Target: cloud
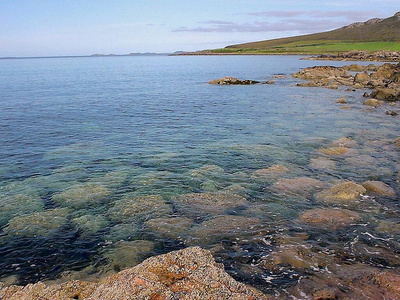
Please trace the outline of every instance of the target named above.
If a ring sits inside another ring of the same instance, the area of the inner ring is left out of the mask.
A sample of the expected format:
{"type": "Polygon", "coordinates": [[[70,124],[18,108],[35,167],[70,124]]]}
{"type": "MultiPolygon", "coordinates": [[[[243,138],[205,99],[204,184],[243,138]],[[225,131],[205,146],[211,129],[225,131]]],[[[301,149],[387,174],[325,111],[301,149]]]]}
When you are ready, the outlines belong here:
{"type": "Polygon", "coordinates": [[[220,20],[211,20],[199,22],[200,26],[192,28],[182,27],[172,30],[175,32],[278,32],[293,31],[301,33],[306,33],[331,30],[358,21],[365,20],[374,15],[372,11],[354,11],[350,10],[336,11],[326,11],[314,10],[310,11],[300,10],[295,10],[291,11],[264,11],[247,13],[247,15],[255,17],[259,20],[261,16],[264,20],[241,23],[237,23],[220,20]]]}

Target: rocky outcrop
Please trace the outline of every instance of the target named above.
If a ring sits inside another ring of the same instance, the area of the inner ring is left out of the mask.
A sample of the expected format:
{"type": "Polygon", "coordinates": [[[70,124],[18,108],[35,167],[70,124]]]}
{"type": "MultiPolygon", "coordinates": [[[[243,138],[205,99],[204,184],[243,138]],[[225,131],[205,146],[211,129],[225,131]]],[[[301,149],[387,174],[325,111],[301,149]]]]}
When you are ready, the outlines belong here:
{"type": "Polygon", "coordinates": [[[400,61],[400,51],[377,51],[373,53],[366,51],[350,51],[345,53],[323,54],[319,55],[315,57],[305,58],[311,60],[330,60],[345,61],[349,60],[358,61],[400,61]]]}
{"type": "Polygon", "coordinates": [[[209,84],[222,85],[248,85],[260,83],[259,81],[249,80],[241,80],[237,78],[228,76],[218,79],[216,79],[209,81],[209,84]]]}
{"type": "Polygon", "coordinates": [[[269,299],[265,295],[253,288],[236,281],[224,271],[223,266],[215,262],[210,252],[197,247],[193,247],[150,258],[135,267],[105,278],[100,283],[90,283],[79,281],[72,281],[55,285],[47,285],[42,283],[30,284],[24,287],[20,286],[5,286],[0,284],[0,298],[5,300],[52,299],[56,300],[73,299],[166,299],[238,299],[248,300],[269,299]]]}

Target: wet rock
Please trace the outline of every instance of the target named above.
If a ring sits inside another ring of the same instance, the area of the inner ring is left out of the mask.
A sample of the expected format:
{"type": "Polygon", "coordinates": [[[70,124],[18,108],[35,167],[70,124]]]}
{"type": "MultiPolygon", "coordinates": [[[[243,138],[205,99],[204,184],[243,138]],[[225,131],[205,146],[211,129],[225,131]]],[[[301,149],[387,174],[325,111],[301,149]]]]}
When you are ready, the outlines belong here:
{"type": "Polygon", "coordinates": [[[365,100],[363,104],[367,106],[374,106],[374,107],[383,105],[384,103],[385,102],[375,99],[372,98],[365,100]]]}
{"type": "Polygon", "coordinates": [[[154,248],[154,243],[150,241],[144,240],[136,240],[132,241],[121,241],[116,243],[112,249],[107,249],[103,256],[109,261],[105,269],[116,271],[118,272],[122,270],[127,268],[132,267],[140,263],[154,248]]]}
{"type": "Polygon", "coordinates": [[[134,222],[130,223],[128,223],[118,224],[112,227],[109,232],[106,236],[106,241],[115,242],[122,241],[126,241],[133,240],[137,235],[140,229],[138,223],[134,222]]]}
{"type": "Polygon", "coordinates": [[[400,150],[400,137],[398,138],[396,138],[393,142],[393,144],[399,148],[400,150]]]}
{"type": "Polygon", "coordinates": [[[11,219],[19,215],[23,215],[41,211],[44,209],[44,204],[40,197],[37,195],[21,194],[7,195],[4,193],[0,195],[0,227],[4,225],[11,219]]]}
{"type": "Polygon", "coordinates": [[[47,285],[40,283],[23,287],[19,286],[4,287],[0,285],[0,298],[6,300],[57,299],[86,299],[90,300],[99,299],[107,300],[116,299],[173,299],[192,300],[215,299],[255,300],[270,299],[259,291],[236,281],[225,272],[222,264],[217,264],[209,251],[197,247],[193,247],[150,258],[135,267],[105,278],[99,283],[88,283],[80,281],[71,281],[63,284],[53,285],[47,285]]]}
{"type": "Polygon", "coordinates": [[[264,83],[265,84],[275,84],[275,81],[271,80],[269,80],[264,83]]]}
{"type": "Polygon", "coordinates": [[[305,194],[309,193],[314,190],[322,188],[326,185],[322,182],[316,179],[307,177],[299,177],[297,178],[287,179],[283,179],[279,180],[273,184],[273,188],[280,191],[292,193],[297,194],[305,194]]]}
{"type": "Polygon", "coordinates": [[[387,101],[396,101],[400,100],[400,91],[399,89],[383,88],[377,88],[373,90],[371,94],[371,97],[374,98],[387,101]]]}
{"type": "Polygon", "coordinates": [[[256,177],[274,177],[282,173],[286,173],[290,171],[287,167],[280,165],[272,165],[271,167],[264,169],[260,169],[253,172],[253,176],[256,177]]]}
{"type": "Polygon", "coordinates": [[[247,200],[243,197],[232,193],[226,192],[221,193],[195,193],[185,194],[181,195],[176,198],[178,207],[178,209],[191,215],[205,214],[223,214],[226,210],[230,209],[234,209],[238,207],[243,206],[247,204],[247,200]]]}
{"type": "Polygon", "coordinates": [[[201,167],[192,171],[191,174],[192,177],[201,178],[213,176],[217,176],[223,173],[224,173],[224,169],[216,165],[205,165],[201,167]]]}
{"type": "Polygon", "coordinates": [[[371,82],[371,78],[370,75],[366,72],[362,72],[364,73],[357,73],[354,78],[354,83],[359,83],[363,85],[367,85],[370,80],[371,82]]]}
{"type": "Polygon", "coordinates": [[[209,84],[222,85],[248,85],[260,83],[259,81],[249,80],[241,80],[237,78],[228,76],[218,79],[216,79],[209,81],[209,84]]]}
{"type": "Polygon", "coordinates": [[[33,237],[36,236],[48,236],[54,231],[58,229],[67,222],[67,218],[66,217],[69,212],[69,210],[65,208],[56,208],[54,209],[50,209],[39,212],[33,213],[28,215],[20,216],[15,217],[9,221],[8,225],[4,229],[5,232],[10,235],[33,237]]]}
{"type": "Polygon", "coordinates": [[[310,160],[310,167],[321,170],[325,170],[330,171],[334,170],[336,166],[335,162],[329,159],[323,158],[313,158],[311,159],[310,160]]]}
{"type": "Polygon", "coordinates": [[[351,181],[347,181],[336,185],[315,195],[316,200],[321,201],[328,203],[347,204],[351,204],[355,201],[359,199],[361,194],[365,194],[366,190],[363,186],[357,184],[351,181]]]}
{"type": "Polygon", "coordinates": [[[148,220],[145,224],[145,228],[155,234],[161,236],[165,238],[177,239],[181,237],[185,233],[189,230],[193,223],[193,219],[182,217],[174,217],[172,218],[159,218],[148,220]]]}
{"type": "Polygon", "coordinates": [[[261,221],[257,218],[240,216],[228,215],[223,215],[225,216],[220,216],[207,220],[203,222],[199,225],[192,228],[190,235],[192,239],[188,242],[192,245],[208,245],[208,244],[224,238],[224,239],[228,238],[229,239],[240,238],[252,236],[257,233],[260,229],[261,225],[261,221]]]}
{"type": "Polygon", "coordinates": [[[390,197],[394,197],[397,195],[396,194],[393,188],[383,182],[379,181],[368,181],[363,183],[363,187],[368,191],[373,193],[390,197]]]}
{"type": "Polygon", "coordinates": [[[73,186],[58,194],[53,195],[52,200],[57,204],[61,206],[75,208],[91,207],[95,205],[101,204],[110,193],[110,191],[104,186],[92,183],[86,183],[82,184],[78,184],[73,186]]]}
{"type": "Polygon", "coordinates": [[[376,159],[368,155],[357,155],[355,156],[346,158],[345,161],[346,163],[351,165],[360,167],[361,166],[367,166],[371,167],[375,165],[376,165],[376,159]]]}
{"type": "Polygon", "coordinates": [[[168,215],[172,213],[172,209],[170,205],[165,202],[161,196],[157,195],[147,195],[143,196],[135,196],[128,198],[119,200],[110,208],[108,212],[111,219],[118,221],[134,220],[139,217],[144,215],[147,216],[164,216],[168,215]]]}
{"type": "Polygon", "coordinates": [[[306,79],[313,80],[311,79],[316,79],[334,77],[349,78],[351,77],[350,73],[346,70],[340,67],[326,66],[314,66],[316,67],[312,67],[306,68],[292,75],[295,78],[306,79]]]}
{"type": "Polygon", "coordinates": [[[345,99],[345,97],[344,99],[343,97],[338,99],[337,98],[336,103],[343,104],[347,103],[345,99]]]}
{"type": "Polygon", "coordinates": [[[370,94],[368,92],[364,92],[363,97],[366,98],[370,98],[370,94]]]}
{"type": "Polygon", "coordinates": [[[129,174],[128,170],[124,169],[120,169],[122,170],[117,170],[110,172],[109,172],[104,175],[97,178],[94,178],[89,182],[97,184],[101,186],[104,186],[110,189],[113,188],[117,188],[122,185],[124,181],[128,178],[129,174]]]}
{"type": "Polygon", "coordinates": [[[387,114],[385,115],[395,116],[399,115],[399,113],[395,111],[389,110],[388,109],[385,113],[387,114]]]}
{"type": "Polygon", "coordinates": [[[319,208],[314,209],[310,210],[304,212],[300,215],[298,220],[302,223],[325,229],[331,229],[336,230],[342,227],[348,226],[355,222],[361,220],[360,215],[356,212],[345,209],[337,209],[319,208]]]}
{"type": "Polygon", "coordinates": [[[344,147],[329,147],[327,148],[322,148],[318,149],[318,153],[319,152],[326,155],[333,156],[345,155],[348,150],[348,148],[344,147]]]}
{"type": "Polygon", "coordinates": [[[393,292],[395,296],[396,294],[400,297],[400,275],[397,274],[393,272],[387,271],[383,271],[385,272],[379,272],[375,273],[375,280],[377,284],[386,289],[392,292],[393,292]]]}
{"type": "Polygon", "coordinates": [[[82,232],[82,236],[86,236],[94,234],[104,229],[109,225],[108,221],[104,216],[98,215],[84,215],[79,217],[72,219],[72,222],[78,226],[82,232]]]}

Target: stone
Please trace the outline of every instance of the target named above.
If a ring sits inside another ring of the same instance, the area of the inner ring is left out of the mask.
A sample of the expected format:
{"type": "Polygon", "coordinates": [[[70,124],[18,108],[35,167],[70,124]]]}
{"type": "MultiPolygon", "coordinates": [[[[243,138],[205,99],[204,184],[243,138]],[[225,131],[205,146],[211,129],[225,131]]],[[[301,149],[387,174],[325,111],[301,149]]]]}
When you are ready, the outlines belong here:
{"type": "Polygon", "coordinates": [[[371,98],[366,100],[362,103],[365,105],[368,106],[374,106],[374,107],[383,105],[384,103],[385,102],[375,99],[371,98]]]}
{"type": "Polygon", "coordinates": [[[87,214],[73,219],[71,221],[79,227],[79,228],[82,232],[82,236],[87,237],[85,236],[91,235],[97,233],[97,232],[105,229],[109,225],[108,221],[104,216],[100,215],[91,215],[87,214]]]}
{"type": "Polygon", "coordinates": [[[144,240],[134,240],[132,241],[120,241],[115,244],[112,249],[107,249],[104,254],[104,258],[106,258],[108,262],[107,266],[102,268],[119,272],[120,271],[127,268],[132,267],[138,264],[152,251],[154,247],[154,243],[152,241],[144,240]]]}
{"type": "Polygon", "coordinates": [[[367,85],[367,84],[371,79],[370,75],[366,72],[362,72],[364,73],[357,73],[354,78],[354,83],[359,83],[363,85],[367,85]]]}
{"type": "Polygon", "coordinates": [[[163,216],[168,215],[172,213],[172,209],[170,205],[165,202],[161,196],[157,195],[147,195],[143,196],[134,196],[116,201],[113,207],[109,209],[108,213],[111,219],[117,221],[132,220],[142,216],[163,216]]]}
{"type": "Polygon", "coordinates": [[[192,219],[183,217],[173,217],[171,218],[159,218],[151,219],[145,222],[145,226],[146,230],[163,237],[173,239],[178,239],[188,231],[194,222],[192,219]]]}
{"type": "Polygon", "coordinates": [[[130,222],[132,223],[126,223],[114,225],[115,226],[111,227],[109,232],[106,236],[106,240],[111,242],[126,241],[133,240],[137,235],[140,229],[139,225],[135,222],[130,222]]]}
{"type": "Polygon", "coordinates": [[[319,152],[326,155],[333,156],[345,155],[348,150],[348,148],[344,147],[329,147],[327,148],[322,148],[318,149],[318,153],[319,152]]]}
{"type": "Polygon", "coordinates": [[[281,173],[286,173],[290,171],[287,167],[280,165],[272,165],[271,167],[264,169],[260,169],[253,172],[253,176],[256,177],[272,177],[277,175],[281,173]]]}
{"type": "Polygon", "coordinates": [[[276,82],[272,80],[269,80],[264,83],[265,84],[273,84],[276,82]]]}
{"type": "Polygon", "coordinates": [[[352,77],[351,76],[349,72],[343,68],[339,67],[327,66],[316,66],[314,67],[309,67],[302,70],[292,75],[294,78],[307,79],[312,80],[310,79],[326,78],[333,77],[348,78],[352,77]]]}
{"type": "Polygon", "coordinates": [[[331,143],[331,146],[336,147],[352,147],[357,145],[357,143],[356,141],[352,139],[347,137],[343,137],[336,140],[331,143]]]}
{"type": "Polygon", "coordinates": [[[367,181],[362,184],[365,189],[370,192],[381,195],[391,197],[395,197],[396,195],[395,190],[385,183],[380,181],[367,181]]]}
{"type": "Polygon", "coordinates": [[[365,194],[366,190],[363,186],[359,185],[354,182],[350,181],[346,181],[338,184],[334,186],[315,195],[316,200],[321,201],[328,203],[345,204],[352,204],[354,201],[359,200],[361,194],[365,194]]]}
{"type": "Polygon", "coordinates": [[[180,195],[176,198],[178,209],[190,215],[207,214],[223,214],[226,210],[230,209],[234,209],[238,207],[243,206],[247,204],[247,200],[243,197],[236,194],[231,193],[227,192],[222,192],[220,193],[193,193],[180,195]]]}
{"type": "Polygon", "coordinates": [[[223,173],[224,173],[224,169],[216,165],[205,165],[201,167],[192,171],[191,174],[192,177],[201,178],[213,176],[217,176],[223,173]]]}
{"type": "Polygon", "coordinates": [[[105,187],[101,185],[93,183],[84,183],[80,184],[74,185],[60,193],[56,194],[52,196],[52,201],[59,205],[64,207],[79,208],[91,207],[95,205],[101,204],[110,193],[110,191],[105,187]]]}
{"type": "Polygon", "coordinates": [[[331,171],[335,169],[336,165],[335,162],[329,159],[325,158],[314,158],[310,159],[310,167],[315,169],[331,171]]]}
{"type": "Polygon", "coordinates": [[[65,208],[56,208],[54,209],[50,209],[26,215],[14,217],[8,222],[7,227],[4,228],[4,232],[10,235],[31,237],[38,236],[47,236],[58,229],[67,222],[67,214],[69,213],[69,209],[65,208]]]}
{"type": "Polygon", "coordinates": [[[266,300],[270,298],[255,289],[236,281],[225,272],[223,265],[215,262],[210,252],[197,247],[192,247],[149,258],[135,267],[104,278],[98,283],[88,283],[81,281],[70,281],[62,284],[48,285],[41,283],[31,284],[24,287],[20,286],[8,286],[0,285],[0,298],[6,300],[16,300],[51,299],[56,300],[79,299],[93,300],[98,299],[106,300],[119,299],[152,299],[156,300],[167,299],[193,300],[214,299],[251,300],[266,300]]]}
{"type": "Polygon", "coordinates": [[[336,103],[343,104],[347,103],[345,99],[345,97],[344,99],[343,97],[338,99],[337,98],[336,103]]]}
{"type": "Polygon", "coordinates": [[[373,90],[371,94],[371,97],[374,98],[387,101],[396,101],[400,100],[400,91],[399,89],[381,88],[377,88],[373,90]]]}
{"type": "Polygon", "coordinates": [[[296,194],[307,194],[314,190],[322,188],[326,185],[322,182],[316,179],[307,177],[296,177],[298,178],[286,179],[281,179],[276,182],[273,184],[273,188],[280,191],[296,194]]]}
{"type": "Polygon", "coordinates": [[[225,239],[227,238],[234,239],[239,237],[242,238],[246,236],[252,236],[259,231],[262,224],[260,219],[252,217],[248,217],[231,215],[226,215],[222,216],[218,216],[211,219],[207,220],[196,226],[192,228],[190,235],[192,239],[189,244],[196,245],[200,244],[208,245],[213,242],[217,241],[223,238],[225,239]]]}
{"type": "Polygon", "coordinates": [[[216,79],[209,81],[209,84],[220,85],[248,85],[260,83],[259,81],[249,80],[241,80],[237,78],[228,76],[218,79],[216,79]]]}
{"type": "Polygon", "coordinates": [[[340,228],[348,226],[355,222],[360,221],[361,219],[360,215],[356,212],[345,209],[316,208],[316,209],[307,210],[300,215],[298,219],[301,223],[305,223],[306,224],[324,229],[330,230],[331,229],[336,230],[340,228]]]}
{"type": "Polygon", "coordinates": [[[347,164],[351,164],[351,165],[360,167],[361,166],[367,167],[368,166],[370,167],[375,165],[376,163],[376,159],[368,155],[358,155],[350,157],[349,157],[345,159],[345,161],[347,164]]]}

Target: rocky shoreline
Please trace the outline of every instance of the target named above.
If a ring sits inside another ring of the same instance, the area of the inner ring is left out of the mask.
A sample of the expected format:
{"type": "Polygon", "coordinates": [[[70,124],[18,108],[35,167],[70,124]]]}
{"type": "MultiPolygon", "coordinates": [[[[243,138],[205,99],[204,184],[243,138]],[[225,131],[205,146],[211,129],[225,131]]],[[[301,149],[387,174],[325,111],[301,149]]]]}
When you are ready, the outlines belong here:
{"type": "Polygon", "coordinates": [[[346,61],[371,61],[392,62],[400,62],[400,51],[378,51],[374,52],[366,51],[350,51],[343,53],[333,53],[323,54],[303,59],[308,60],[323,60],[346,61]]]}

